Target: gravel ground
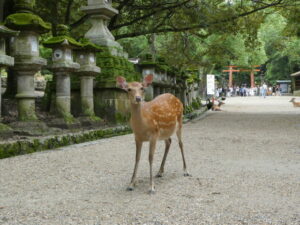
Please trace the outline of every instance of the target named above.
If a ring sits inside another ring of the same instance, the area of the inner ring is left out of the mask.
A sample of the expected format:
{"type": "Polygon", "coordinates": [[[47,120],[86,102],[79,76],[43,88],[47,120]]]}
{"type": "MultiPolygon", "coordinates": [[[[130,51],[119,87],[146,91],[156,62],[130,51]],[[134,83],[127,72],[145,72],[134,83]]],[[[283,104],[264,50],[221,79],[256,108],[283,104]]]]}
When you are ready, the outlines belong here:
{"type": "MultiPolygon", "coordinates": [[[[133,192],[125,191],[132,174],[135,153],[133,135],[127,135],[73,146],[61,149],[0,160],[0,224],[53,225],[78,224],[145,224],[149,225],[176,224],[198,225],[203,224],[300,224],[300,108],[294,108],[288,101],[291,97],[269,97],[265,99],[254,97],[227,99],[222,112],[208,112],[205,118],[184,125],[184,140],[189,171],[193,177],[183,177],[180,151],[174,138],[166,165],[164,178],[155,178],[156,194],[152,195],[147,194],[149,183],[148,151],[145,144],[138,175],[138,184],[133,192]]],[[[163,143],[160,141],[155,157],[154,169],[158,171],[163,152],[163,143]]]]}

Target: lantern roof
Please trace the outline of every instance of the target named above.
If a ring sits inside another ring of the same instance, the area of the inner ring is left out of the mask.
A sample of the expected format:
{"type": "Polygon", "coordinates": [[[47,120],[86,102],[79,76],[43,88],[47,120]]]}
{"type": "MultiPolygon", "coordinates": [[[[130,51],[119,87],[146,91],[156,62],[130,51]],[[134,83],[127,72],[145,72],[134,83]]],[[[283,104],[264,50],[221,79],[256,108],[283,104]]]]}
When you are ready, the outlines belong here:
{"type": "Polygon", "coordinates": [[[19,31],[17,31],[10,29],[5,26],[1,24],[0,25],[0,36],[4,37],[17,36],[19,33],[19,31]]]}
{"type": "Polygon", "coordinates": [[[65,25],[61,24],[57,26],[57,36],[52,37],[43,42],[43,44],[45,47],[54,48],[60,46],[69,46],[73,48],[79,48],[83,47],[83,45],[70,36],[69,27],[65,25]]]}
{"type": "Polygon", "coordinates": [[[100,46],[93,43],[86,38],[83,38],[78,41],[80,42],[82,46],[82,50],[91,50],[97,52],[99,52],[103,51],[103,48],[100,46]]]}
{"type": "Polygon", "coordinates": [[[50,23],[46,23],[41,17],[32,13],[16,13],[8,16],[5,20],[4,24],[8,27],[12,29],[19,30],[24,31],[22,30],[35,31],[40,34],[49,32],[50,29],[51,31],[51,27],[52,27],[50,23]]]}

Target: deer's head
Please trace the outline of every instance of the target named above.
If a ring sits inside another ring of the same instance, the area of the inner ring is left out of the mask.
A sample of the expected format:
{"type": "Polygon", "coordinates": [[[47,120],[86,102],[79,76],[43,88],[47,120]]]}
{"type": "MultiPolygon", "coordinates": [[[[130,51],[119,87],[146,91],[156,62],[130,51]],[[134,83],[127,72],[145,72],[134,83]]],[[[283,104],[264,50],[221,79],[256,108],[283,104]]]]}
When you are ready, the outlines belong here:
{"type": "Polygon", "coordinates": [[[127,91],[129,99],[132,104],[139,104],[143,101],[144,97],[145,88],[152,84],[153,79],[153,75],[151,74],[145,77],[143,82],[142,83],[138,82],[133,82],[127,83],[125,78],[120,76],[119,75],[116,79],[117,85],[118,86],[124,90],[127,91]]]}

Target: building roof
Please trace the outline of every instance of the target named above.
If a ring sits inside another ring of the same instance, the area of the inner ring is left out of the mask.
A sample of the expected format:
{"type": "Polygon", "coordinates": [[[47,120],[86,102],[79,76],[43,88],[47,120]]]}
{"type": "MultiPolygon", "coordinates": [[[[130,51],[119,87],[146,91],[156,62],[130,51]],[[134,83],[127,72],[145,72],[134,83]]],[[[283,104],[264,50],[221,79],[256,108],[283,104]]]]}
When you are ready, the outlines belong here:
{"type": "Polygon", "coordinates": [[[275,82],[280,83],[291,83],[291,80],[278,80],[275,82]]]}

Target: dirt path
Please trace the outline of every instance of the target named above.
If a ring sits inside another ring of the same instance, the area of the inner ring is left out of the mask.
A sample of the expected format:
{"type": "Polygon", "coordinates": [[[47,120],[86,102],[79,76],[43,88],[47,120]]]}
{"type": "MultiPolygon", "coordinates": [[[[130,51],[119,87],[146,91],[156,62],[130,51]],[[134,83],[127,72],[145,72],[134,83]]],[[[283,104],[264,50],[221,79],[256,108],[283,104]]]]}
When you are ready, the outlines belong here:
{"type": "MultiPolygon", "coordinates": [[[[288,103],[289,97],[253,98],[238,98],[226,99],[223,112],[208,112],[204,119],[186,124],[184,128],[184,139],[187,161],[192,177],[183,177],[180,151],[174,138],[166,165],[164,178],[155,179],[157,193],[151,196],[147,194],[149,174],[146,145],[145,144],[138,175],[138,184],[134,192],[127,192],[126,188],[132,174],[134,158],[134,147],[133,136],[129,135],[73,146],[59,150],[40,153],[0,160],[0,224],[53,225],[76,224],[145,224],[149,225],[172,224],[198,225],[203,224],[300,224],[300,109],[294,108],[288,103]]],[[[158,171],[163,152],[163,143],[159,143],[153,168],[158,171]]]]}

